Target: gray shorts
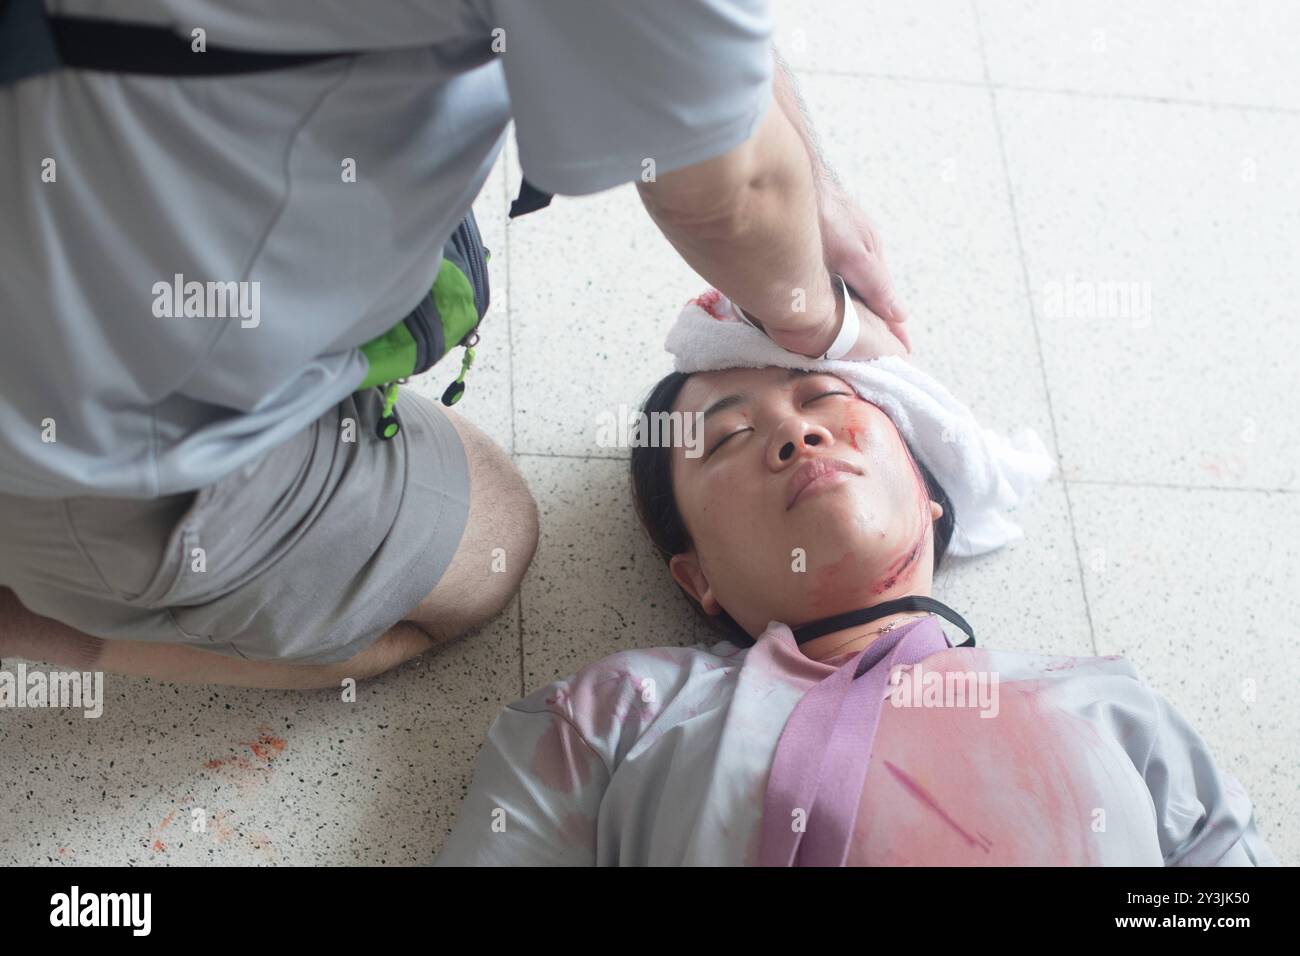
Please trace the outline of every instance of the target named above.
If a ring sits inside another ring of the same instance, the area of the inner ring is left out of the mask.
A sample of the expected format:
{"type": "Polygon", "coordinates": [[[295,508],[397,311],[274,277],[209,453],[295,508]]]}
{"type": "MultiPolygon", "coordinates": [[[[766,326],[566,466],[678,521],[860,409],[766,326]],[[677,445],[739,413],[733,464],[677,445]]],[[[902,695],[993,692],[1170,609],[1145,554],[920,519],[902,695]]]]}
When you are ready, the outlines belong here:
{"type": "Polygon", "coordinates": [[[373,432],[381,404],[377,388],[350,396],[292,439],[248,465],[197,491],[145,500],[84,497],[37,499],[0,494],[0,579],[30,610],[99,637],[179,643],[249,659],[328,663],[351,658],[404,616],[435,586],[454,556],[470,513],[468,463],[460,438],[439,405],[405,388],[396,403],[402,428],[395,438],[383,442],[373,432]],[[354,442],[341,441],[346,418],[356,421],[354,442]]]}

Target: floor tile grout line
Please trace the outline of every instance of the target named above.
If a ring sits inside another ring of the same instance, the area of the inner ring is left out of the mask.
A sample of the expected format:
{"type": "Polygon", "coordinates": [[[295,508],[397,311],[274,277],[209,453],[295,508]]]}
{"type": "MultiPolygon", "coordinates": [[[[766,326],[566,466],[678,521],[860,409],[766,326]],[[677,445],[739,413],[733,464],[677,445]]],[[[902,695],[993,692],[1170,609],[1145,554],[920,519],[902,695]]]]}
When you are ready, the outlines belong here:
{"type": "Polygon", "coordinates": [[[570,453],[526,452],[515,453],[520,457],[594,460],[616,462],[630,462],[630,455],[617,456],[570,453]]]}
{"type": "MultiPolygon", "coordinates": [[[[1009,165],[997,100],[997,91],[992,87],[977,0],[969,0],[976,33],[1003,174],[1028,311],[1052,433],[1053,445],[1059,457],[1062,449],[1041,340],[1033,304],[1032,288],[1009,165]]],[[[1061,485],[1066,506],[1067,519],[1074,548],[1081,595],[1083,600],[1090,641],[1095,655],[1099,654],[1097,636],[1093,620],[1081,556],[1078,530],[1074,515],[1069,481],[1062,473],[1061,485]]]]}
{"type": "Polygon", "coordinates": [[[1114,479],[1070,478],[1069,482],[1074,485],[1093,485],[1097,486],[1160,490],[1228,492],[1264,494],[1300,494],[1300,488],[1273,488],[1257,486],[1243,486],[1239,487],[1216,485],[1201,485],[1181,484],[1173,482],[1159,482],[1129,481],[1114,479]]]}
{"type": "Polygon", "coordinates": [[[527,695],[525,683],[524,642],[523,613],[523,604],[522,597],[523,589],[522,582],[515,596],[516,606],[516,619],[519,654],[519,695],[521,699],[527,695]]]}
{"type": "MultiPolygon", "coordinates": [[[[511,433],[511,458],[517,463],[516,411],[514,381],[514,292],[512,286],[512,267],[509,211],[510,205],[510,174],[513,134],[508,125],[501,155],[502,163],[502,178],[499,212],[505,224],[503,231],[505,248],[505,269],[508,370],[508,384],[511,433]]],[[[522,583],[515,595],[519,678],[519,698],[526,696],[525,683],[525,655],[523,590],[522,583]]]]}
{"type": "Polygon", "coordinates": [[[514,325],[513,321],[514,303],[514,291],[512,285],[512,266],[509,210],[510,206],[510,168],[509,155],[512,150],[512,135],[508,128],[506,141],[502,148],[503,169],[499,212],[505,225],[503,230],[505,249],[506,300],[508,371],[511,435],[511,454],[516,450],[514,371],[514,325]]]}
{"type": "Polygon", "coordinates": [[[1064,88],[1038,87],[1022,84],[940,77],[930,77],[882,72],[867,72],[795,67],[796,75],[887,80],[896,82],[941,85],[1020,92],[1104,100],[1116,100],[1151,104],[1253,112],[1292,116],[1300,115],[1300,107],[1288,107],[1243,103],[1222,103],[1202,100],[1118,92],[1102,92],[1064,88]]]}
{"type": "Polygon", "coordinates": [[[807,68],[791,66],[797,77],[804,76],[815,77],[820,76],[851,79],[855,78],[884,80],[909,83],[969,87],[977,89],[985,89],[989,84],[983,81],[943,77],[930,77],[881,72],[864,72],[818,68],[807,68]]]}
{"type": "Polygon", "coordinates": [[[1222,103],[1184,98],[1125,93],[1105,93],[1063,88],[1042,88],[1018,84],[989,82],[990,88],[1012,92],[1022,92],[1105,100],[1118,100],[1156,105],[1182,106],[1205,109],[1256,112],[1287,116],[1300,116],[1300,107],[1282,107],[1242,103],[1222,103]]]}

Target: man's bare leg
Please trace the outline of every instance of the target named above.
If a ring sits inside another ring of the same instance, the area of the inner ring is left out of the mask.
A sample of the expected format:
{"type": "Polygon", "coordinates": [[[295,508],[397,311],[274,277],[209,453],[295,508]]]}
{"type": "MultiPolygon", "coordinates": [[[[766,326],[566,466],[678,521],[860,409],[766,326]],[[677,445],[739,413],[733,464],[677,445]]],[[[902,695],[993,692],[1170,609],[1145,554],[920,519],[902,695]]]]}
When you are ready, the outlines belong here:
{"type": "Polygon", "coordinates": [[[102,639],[80,632],[52,619],[35,614],[22,605],[13,591],[6,587],[0,587],[0,660],[15,657],[36,661],[44,661],[74,670],[94,670],[105,643],[102,639]]]}
{"type": "Polygon", "coordinates": [[[11,656],[49,663],[58,667],[144,677],[180,683],[215,684],[267,689],[304,689],[337,688],[345,677],[361,680],[383,672],[435,646],[435,641],[413,624],[401,621],[367,648],[345,661],[332,664],[297,664],[281,661],[257,661],[235,658],[184,645],[128,640],[106,640],[89,635],[25,609],[10,589],[0,588],[0,659],[11,656]]]}
{"type": "Polygon", "coordinates": [[[183,683],[210,684],[268,689],[338,689],[345,678],[361,680],[377,675],[430,649],[435,644],[423,631],[408,622],[399,622],[369,646],[348,660],[331,664],[298,664],[282,661],[256,661],[233,658],[189,646],[124,640],[106,641],[96,669],[116,674],[146,676],[159,680],[183,683]]]}
{"type": "Polygon", "coordinates": [[[378,674],[439,645],[480,627],[498,615],[518,590],[538,543],[537,509],[525,482],[508,455],[467,420],[448,409],[441,409],[456,429],[465,448],[470,473],[471,509],[456,555],[433,591],[376,642],[347,661],[331,664],[297,664],[286,661],[256,661],[229,657],[191,646],[127,640],[103,640],[27,610],[11,589],[0,587],[0,658],[21,657],[79,670],[95,670],[183,683],[219,684],[270,689],[336,688],[346,676],[360,680],[378,674]],[[492,556],[505,554],[507,570],[499,573],[492,556]]]}

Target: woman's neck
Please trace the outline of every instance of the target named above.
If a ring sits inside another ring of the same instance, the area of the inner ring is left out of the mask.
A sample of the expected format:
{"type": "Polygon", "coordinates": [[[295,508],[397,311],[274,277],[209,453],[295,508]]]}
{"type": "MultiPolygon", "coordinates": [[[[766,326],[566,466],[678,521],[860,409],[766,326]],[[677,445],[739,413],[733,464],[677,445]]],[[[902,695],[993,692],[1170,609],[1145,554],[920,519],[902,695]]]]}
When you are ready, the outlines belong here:
{"type": "Polygon", "coordinates": [[[899,612],[876,619],[868,623],[853,626],[822,635],[802,645],[800,649],[805,656],[818,661],[824,661],[858,653],[885,634],[885,628],[893,624],[895,628],[927,616],[929,612],[910,610],[899,612]]]}

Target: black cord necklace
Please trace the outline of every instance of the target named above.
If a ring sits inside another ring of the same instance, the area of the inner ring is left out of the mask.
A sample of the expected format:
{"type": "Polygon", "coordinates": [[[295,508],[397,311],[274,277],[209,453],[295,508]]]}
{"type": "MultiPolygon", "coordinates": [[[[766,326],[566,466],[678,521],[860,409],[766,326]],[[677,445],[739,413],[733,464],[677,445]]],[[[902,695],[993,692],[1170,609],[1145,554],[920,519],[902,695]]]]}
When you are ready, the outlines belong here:
{"type": "Polygon", "coordinates": [[[926,596],[909,595],[864,608],[851,611],[814,621],[792,629],[797,644],[802,645],[818,637],[851,627],[862,625],[886,616],[909,610],[924,610],[939,614],[953,623],[968,635],[968,639],[957,646],[966,647],[976,647],[974,631],[962,616],[942,602],[926,596]]]}

